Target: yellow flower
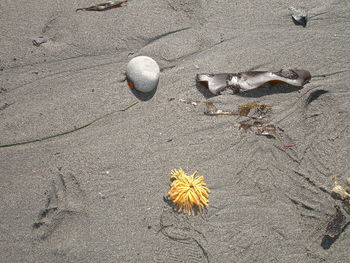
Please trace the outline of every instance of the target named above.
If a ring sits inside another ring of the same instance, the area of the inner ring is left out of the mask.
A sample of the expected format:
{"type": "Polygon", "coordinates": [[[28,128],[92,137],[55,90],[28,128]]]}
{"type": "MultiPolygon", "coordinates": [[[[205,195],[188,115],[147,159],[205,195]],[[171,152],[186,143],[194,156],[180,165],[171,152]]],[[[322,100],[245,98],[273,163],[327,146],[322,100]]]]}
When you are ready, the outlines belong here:
{"type": "Polygon", "coordinates": [[[179,210],[189,214],[190,215],[194,215],[193,206],[196,205],[200,213],[202,213],[203,207],[208,207],[208,194],[210,191],[205,185],[203,176],[196,176],[197,172],[196,170],[192,175],[188,176],[186,174],[182,169],[177,170],[175,169],[171,171],[171,178],[175,179],[170,186],[171,188],[168,193],[169,198],[176,206],[179,210]]]}

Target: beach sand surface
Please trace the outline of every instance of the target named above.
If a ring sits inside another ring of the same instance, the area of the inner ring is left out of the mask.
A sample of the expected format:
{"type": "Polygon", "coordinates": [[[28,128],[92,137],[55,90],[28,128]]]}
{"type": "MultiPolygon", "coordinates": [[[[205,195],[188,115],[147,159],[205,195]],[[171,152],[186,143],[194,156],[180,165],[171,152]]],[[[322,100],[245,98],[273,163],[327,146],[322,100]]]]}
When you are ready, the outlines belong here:
{"type": "Polygon", "coordinates": [[[36,1],[14,1],[2,0],[0,22],[0,240],[1,262],[308,262],[347,262],[349,257],[350,233],[347,227],[332,243],[324,239],[327,225],[339,204],[344,214],[344,224],[350,220],[339,201],[331,196],[333,175],[345,185],[345,179],[350,176],[350,89],[350,25],[350,2],[341,0],[277,1],[138,0],[130,1],[129,5],[100,12],[74,11],[78,8],[94,5],[97,1],[85,0],[36,1]],[[199,73],[243,72],[251,69],[273,71],[293,67],[309,70],[314,78],[301,89],[280,84],[237,95],[211,96],[195,84],[195,76],[199,73]],[[211,190],[208,209],[201,215],[189,216],[177,212],[165,201],[170,181],[170,170],[181,167],[188,173],[198,170],[211,190]],[[273,107],[265,120],[279,128],[275,139],[240,130],[239,123],[244,117],[203,115],[203,106],[183,103],[179,99],[201,101],[210,100],[221,110],[235,110],[241,104],[250,103],[267,104],[273,107]],[[128,61],[139,54],[149,56],[158,62],[161,69],[159,85],[153,97],[140,98],[130,91],[125,81],[125,72],[128,61]],[[306,28],[292,24],[290,6],[307,10],[310,18],[306,28]],[[34,47],[31,40],[41,36],[48,38],[46,43],[34,47]]]}

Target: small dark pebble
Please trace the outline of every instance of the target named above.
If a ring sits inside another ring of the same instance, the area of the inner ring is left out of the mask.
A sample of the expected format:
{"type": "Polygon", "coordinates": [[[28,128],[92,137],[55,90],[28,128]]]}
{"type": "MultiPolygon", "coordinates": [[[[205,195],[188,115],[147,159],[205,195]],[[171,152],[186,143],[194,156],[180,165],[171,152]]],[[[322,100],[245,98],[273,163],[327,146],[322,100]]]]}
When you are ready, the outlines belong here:
{"type": "Polygon", "coordinates": [[[153,227],[149,225],[147,228],[150,229],[153,227]]]}
{"type": "Polygon", "coordinates": [[[92,89],[91,92],[94,92],[95,90],[96,89],[92,89]]]}

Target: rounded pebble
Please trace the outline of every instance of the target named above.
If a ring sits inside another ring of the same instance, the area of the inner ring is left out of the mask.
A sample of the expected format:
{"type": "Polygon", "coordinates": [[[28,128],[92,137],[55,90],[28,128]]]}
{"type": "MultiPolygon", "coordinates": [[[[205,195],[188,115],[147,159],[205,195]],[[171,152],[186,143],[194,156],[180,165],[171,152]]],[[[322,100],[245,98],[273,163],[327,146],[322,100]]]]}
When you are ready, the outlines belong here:
{"type": "Polygon", "coordinates": [[[156,88],[159,80],[160,69],[156,61],[149,57],[145,56],[139,56],[134,58],[128,63],[127,68],[127,72],[128,84],[130,88],[134,88],[139,91],[144,93],[149,92],[156,88]]]}

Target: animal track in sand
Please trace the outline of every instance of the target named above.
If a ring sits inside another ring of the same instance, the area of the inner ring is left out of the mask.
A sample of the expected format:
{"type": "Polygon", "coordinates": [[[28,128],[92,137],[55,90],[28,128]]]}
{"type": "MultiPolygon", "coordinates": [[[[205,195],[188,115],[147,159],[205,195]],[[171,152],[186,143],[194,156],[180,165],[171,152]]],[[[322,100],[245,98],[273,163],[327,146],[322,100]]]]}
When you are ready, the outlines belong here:
{"type": "Polygon", "coordinates": [[[177,213],[171,207],[165,207],[160,219],[160,229],[158,233],[163,234],[163,239],[165,239],[162,246],[156,254],[155,262],[193,262],[197,263],[202,262],[204,263],[209,262],[209,255],[205,247],[207,242],[203,234],[198,229],[194,227],[192,221],[201,220],[201,217],[189,218],[186,215],[177,213]]]}
{"type": "Polygon", "coordinates": [[[43,246],[48,246],[50,250],[54,253],[66,254],[79,244],[78,240],[82,240],[82,236],[88,234],[87,229],[88,218],[84,208],[84,199],[85,195],[76,178],[72,173],[64,173],[59,172],[53,179],[51,189],[49,193],[47,203],[45,209],[40,212],[37,220],[32,226],[34,242],[37,246],[39,248],[43,246]]]}

